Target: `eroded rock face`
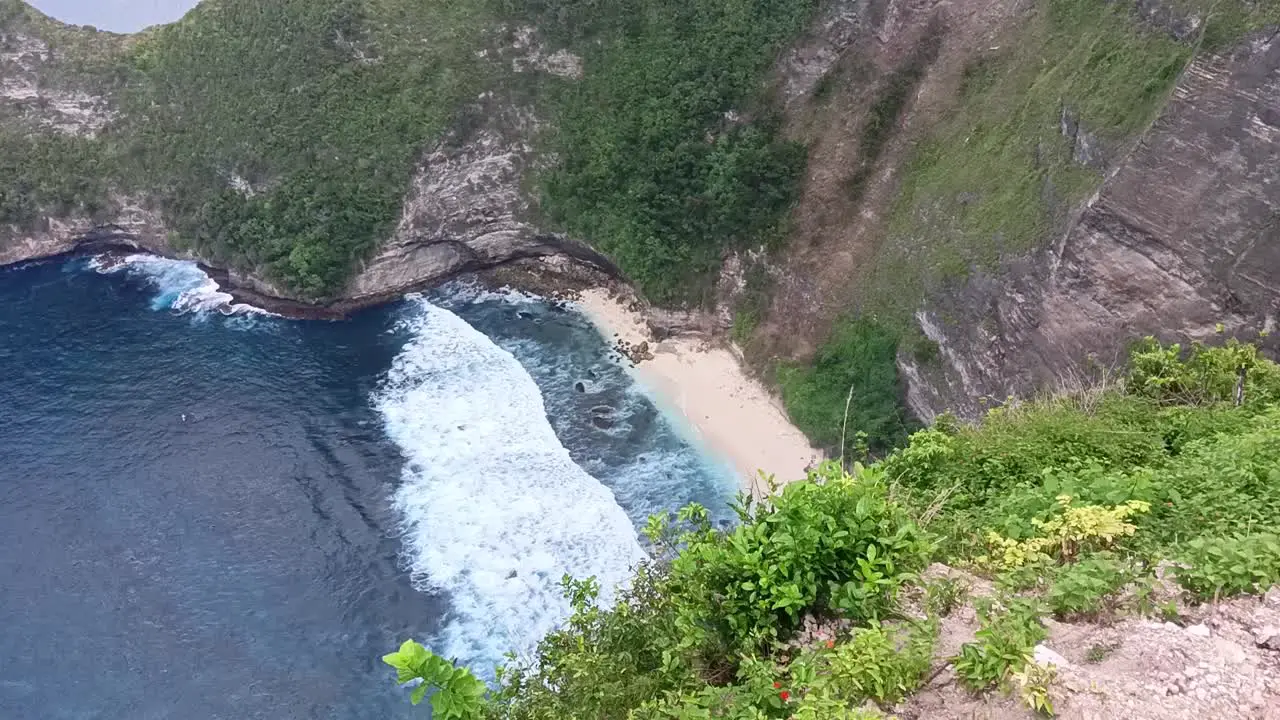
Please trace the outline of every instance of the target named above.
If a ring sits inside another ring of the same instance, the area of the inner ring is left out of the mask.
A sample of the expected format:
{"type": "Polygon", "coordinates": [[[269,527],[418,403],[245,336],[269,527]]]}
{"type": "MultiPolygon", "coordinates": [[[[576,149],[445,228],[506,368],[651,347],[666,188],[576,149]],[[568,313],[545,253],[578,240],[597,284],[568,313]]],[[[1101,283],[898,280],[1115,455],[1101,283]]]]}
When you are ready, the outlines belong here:
{"type": "Polygon", "coordinates": [[[1280,315],[1280,32],[1260,34],[1227,55],[1201,57],[1186,73],[1160,118],[1060,241],[1048,251],[1009,263],[997,275],[972,277],[965,287],[938,299],[917,316],[924,333],[939,345],[939,363],[924,364],[904,355],[899,362],[908,383],[911,408],[926,420],[947,408],[973,418],[991,401],[1048,388],[1073,387],[1122,362],[1125,341],[1150,333],[1168,339],[1209,339],[1220,322],[1230,334],[1274,329],[1280,315]]]}
{"type": "Polygon", "coordinates": [[[23,124],[35,131],[51,131],[69,135],[94,136],[113,120],[117,114],[108,96],[65,82],[49,83],[50,69],[61,61],[54,50],[42,39],[20,32],[0,32],[0,115],[6,122],[23,124]]]}
{"type": "Polygon", "coordinates": [[[144,208],[135,198],[118,197],[113,199],[114,210],[106,220],[78,216],[46,218],[34,228],[22,228],[10,225],[0,227],[0,266],[41,258],[51,257],[94,247],[129,247],[160,254],[173,254],[167,243],[168,231],[158,213],[144,208]]]}
{"type": "Polygon", "coordinates": [[[469,135],[455,134],[445,139],[421,162],[393,236],[355,278],[344,295],[353,300],[392,295],[431,285],[456,273],[492,267],[514,260],[564,254],[614,274],[612,263],[585,246],[554,234],[541,232],[526,220],[531,209],[520,185],[530,158],[529,138],[537,124],[530,110],[487,102],[476,114],[487,119],[469,135]]]}

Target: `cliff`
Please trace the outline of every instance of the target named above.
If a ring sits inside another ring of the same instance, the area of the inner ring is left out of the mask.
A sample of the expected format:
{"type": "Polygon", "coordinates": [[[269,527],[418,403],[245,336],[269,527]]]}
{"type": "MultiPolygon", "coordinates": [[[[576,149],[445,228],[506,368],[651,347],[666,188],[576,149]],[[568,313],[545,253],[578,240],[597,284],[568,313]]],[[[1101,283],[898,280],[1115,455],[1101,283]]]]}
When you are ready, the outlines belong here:
{"type": "MultiPolygon", "coordinates": [[[[915,410],[926,418],[941,408],[953,408],[971,417],[980,411],[979,398],[1001,399],[1011,393],[1026,395],[1044,387],[1077,386],[1103,367],[1114,367],[1126,343],[1143,335],[1210,341],[1221,331],[1246,337],[1273,332],[1280,317],[1280,119],[1280,30],[1253,34],[1245,43],[1224,53],[1201,55],[1188,67],[1160,115],[1130,154],[1110,168],[1104,186],[1057,241],[1042,251],[1007,260],[999,272],[977,276],[926,305],[916,314],[923,332],[940,347],[942,363],[930,370],[906,356],[902,360],[915,410]]],[[[1263,343],[1275,350],[1273,338],[1263,343]]]]}
{"type": "MultiPolygon", "coordinates": [[[[1225,3],[1213,14],[1170,3],[1013,2],[986,0],[958,7],[944,2],[832,2],[776,69],[792,132],[810,147],[809,164],[787,248],[756,262],[771,291],[761,322],[748,338],[748,353],[762,369],[782,360],[830,359],[830,337],[852,318],[873,319],[901,337],[897,361],[907,403],[926,422],[946,409],[972,419],[1011,396],[1088,386],[1124,362],[1126,344],[1148,334],[1171,340],[1211,340],[1221,332],[1277,345],[1267,334],[1280,318],[1276,154],[1280,149],[1280,46],[1276,7],[1225,3]]],[[[848,381],[832,392],[843,408],[848,381]]]]}
{"type": "Polygon", "coordinates": [[[1126,342],[1151,333],[1166,339],[1210,339],[1220,331],[1255,338],[1275,327],[1280,306],[1276,157],[1280,147],[1280,8],[1247,1],[1080,0],[795,0],[766,6],[742,0],[712,7],[659,0],[597,12],[593,3],[453,3],[442,9],[405,1],[280,3],[255,16],[246,0],[209,0],[178,24],[127,37],[60,25],[15,0],[0,0],[0,143],[7,186],[0,190],[0,264],[109,245],[136,247],[220,267],[239,292],[289,301],[297,312],[324,314],[382,301],[461,272],[532,262],[545,271],[576,266],[631,280],[658,302],[710,311],[696,321],[731,331],[756,369],[805,387],[787,398],[794,416],[816,402],[813,424],[835,427],[863,373],[848,343],[850,324],[895,343],[900,390],[914,414],[927,421],[946,409],[971,418],[1007,397],[1090,382],[1120,361],[1126,342]],[[828,374],[803,374],[825,362],[828,374]]]}
{"type": "MultiPolygon", "coordinates": [[[[156,45],[155,32],[129,37],[64,26],[17,2],[4,2],[0,44],[3,73],[0,113],[16,120],[3,137],[15,150],[13,189],[6,196],[26,195],[21,207],[6,207],[0,225],[0,265],[102,247],[121,247],[198,260],[223,273],[235,293],[300,314],[343,312],[427,287],[457,274],[540,258],[561,257],[613,277],[618,272],[611,262],[587,245],[535,227],[530,221],[531,209],[522,187],[539,121],[528,103],[491,90],[456,108],[457,117],[413,164],[396,222],[386,237],[356,263],[340,286],[318,295],[292,284],[266,265],[178,236],[177,226],[191,227],[163,183],[128,183],[117,176],[134,169],[97,144],[146,142],[145,131],[122,107],[145,79],[131,73],[136,46],[156,45]],[[91,197],[39,197],[24,174],[38,174],[40,165],[58,174],[102,173],[104,185],[91,197]],[[99,155],[92,166],[76,166],[62,154],[43,155],[31,146],[65,140],[86,145],[99,155]],[[107,80],[85,69],[86,56],[118,76],[107,80]]],[[[527,29],[492,33],[492,60],[509,68],[512,76],[544,74],[570,79],[581,71],[571,53],[546,53],[527,29]]],[[[249,200],[281,180],[268,175],[249,179],[233,168],[219,182],[249,200]]],[[[212,164],[233,164],[234,158],[213,158],[212,164]]],[[[210,25],[206,16],[192,21],[210,25]]]]}

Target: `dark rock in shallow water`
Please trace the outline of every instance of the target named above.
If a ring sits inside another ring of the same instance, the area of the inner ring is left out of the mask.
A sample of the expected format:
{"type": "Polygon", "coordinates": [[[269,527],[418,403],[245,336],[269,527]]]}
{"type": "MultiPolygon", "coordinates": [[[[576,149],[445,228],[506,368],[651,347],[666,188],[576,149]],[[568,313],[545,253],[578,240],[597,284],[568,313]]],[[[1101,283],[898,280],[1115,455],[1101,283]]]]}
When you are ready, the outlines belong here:
{"type": "Polygon", "coordinates": [[[575,392],[584,393],[586,392],[586,387],[583,381],[577,381],[574,385],[575,392]]]}

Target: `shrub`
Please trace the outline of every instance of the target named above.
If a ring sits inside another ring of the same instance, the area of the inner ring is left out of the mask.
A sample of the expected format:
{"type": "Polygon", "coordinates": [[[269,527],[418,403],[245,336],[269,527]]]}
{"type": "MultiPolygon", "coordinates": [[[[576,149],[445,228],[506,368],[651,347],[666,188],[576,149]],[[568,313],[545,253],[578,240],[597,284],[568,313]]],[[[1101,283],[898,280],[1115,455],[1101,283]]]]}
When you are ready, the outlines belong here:
{"type": "Polygon", "coordinates": [[[1036,536],[1020,541],[1005,538],[994,532],[989,532],[987,538],[992,552],[976,559],[980,565],[998,570],[1008,570],[1020,568],[1029,563],[1052,562],[1071,563],[1083,552],[1109,549],[1118,538],[1133,535],[1138,528],[1127,519],[1150,509],[1150,504],[1136,499],[1114,507],[1093,506],[1073,507],[1071,496],[1063,495],[1057,498],[1060,514],[1048,520],[1033,519],[1032,523],[1038,531],[1036,536]]]}
{"type": "Polygon", "coordinates": [[[952,662],[960,682],[972,691],[979,692],[990,688],[1006,680],[1010,673],[1021,669],[1027,662],[1037,643],[1045,638],[1045,630],[1040,620],[1040,611],[1036,601],[1024,598],[1011,598],[1002,609],[989,604],[979,608],[982,614],[981,626],[976,635],[976,641],[964,644],[959,655],[952,662]]]}
{"type": "Polygon", "coordinates": [[[882,704],[894,704],[918,687],[922,678],[930,668],[937,629],[936,624],[919,624],[894,628],[878,625],[854,630],[852,638],[817,656],[816,673],[827,674],[841,697],[857,702],[870,699],[882,704]]]}
{"type": "Polygon", "coordinates": [[[432,716],[438,720],[480,720],[486,686],[467,669],[455,667],[453,663],[436,655],[414,641],[406,640],[398,651],[384,656],[383,661],[397,670],[397,682],[404,684],[416,681],[420,682],[411,694],[411,702],[415,705],[419,704],[427,692],[433,692],[431,699],[432,716]]]}
{"type": "Polygon", "coordinates": [[[1280,532],[1280,408],[1273,406],[1252,414],[1250,422],[1244,425],[1225,424],[1225,432],[1188,443],[1175,460],[1162,467],[1144,470],[1155,490],[1150,521],[1143,524],[1153,550],[1177,544],[1199,536],[1225,536],[1239,532],[1280,532]]]}
{"type": "Polygon", "coordinates": [[[1130,391],[1165,403],[1183,405],[1202,405],[1234,401],[1238,385],[1243,382],[1242,399],[1254,404],[1273,403],[1280,399],[1280,367],[1262,357],[1256,346],[1231,338],[1223,346],[1211,347],[1194,342],[1185,353],[1179,344],[1165,346],[1149,336],[1132,351],[1128,384],[1130,391]]]}
{"type": "Polygon", "coordinates": [[[674,620],[678,598],[669,591],[663,567],[642,564],[626,588],[620,588],[613,606],[598,607],[598,587],[593,580],[578,581],[565,577],[564,588],[573,612],[562,627],[539,641],[534,657],[527,662],[512,662],[497,671],[497,685],[487,704],[492,716],[512,720],[570,717],[624,717],[628,711],[666,692],[691,690],[701,685],[685,659],[673,653],[676,643],[674,620]]]}
{"type": "Polygon", "coordinates": [[[926,584],[925,609],[931,615],[945,617],[951,614],[956,608],[962,604],[969,591],[968,585],[962,581],[954,578],[943,578],[926,584]]]}
{"type": "Polygon", "coordinates": [[[780,367],[778,377],[787,411],[798,427],[817,443],[849,457],[855,457],[854,440],[858,432],[866,433],[870,450],[882,454],[904,443],[910,425],[900,401],[901,392],[897,368],[897,337],[869,320],[855,320],[841,324],[820,350],[809,367],[780,367]]]}
{"type": "Polygon", "coordinates": [[[671,582],[682,598],[677,623],[689,643],[704,640],[739,652],[756,648],[765,640],[787,637],[807,612],[834,613],[860,623],[877,620],[886,615],[897,590],[923,568],[928,556],[928,544],[905,510],[889,499],[881,471],[858,466],[852,475],[845,474],[837,463],[827,462],[810,476],[810,481],[786,485],[778,496],[741,510],[742,524],[724,536],[704,525],[683,537],[686,547],[671,565],[671,582]]]}
{"type": "Polygon", "coordinates": [[[1011,678],[1018,691],[1019,697],[1027,707],[1037,713],[1051,717],[1055,714],[1051,698],[1049,692],[1049,688],[1056,678],[1056,668],[1052,666],[1042,666],[1034,662],[1028,662],[1019,670],[1012,672],[1011,678]]]}
{"type": "Polygon", "coordinates": [[[1187,542],[1178,557],[1179,564],[1174,571],[1178,583],[1198,599],[1209,600],[1225,596],[1261,592],[1280,581],[1280,535],[1272,533],[1213,538],[1198,538],[1187,542]]]}
{"type": "Polygon", "coordinates": [[[1046,599],[1053,613],[1062,618],[1081,615],[1095,616],[1104,610],[1107,599],[1112,597],[1135,578],[1136,574],[1128,563],[1123,562],[1110,553],[1097,553],[1054,570],[1046,599]]]}

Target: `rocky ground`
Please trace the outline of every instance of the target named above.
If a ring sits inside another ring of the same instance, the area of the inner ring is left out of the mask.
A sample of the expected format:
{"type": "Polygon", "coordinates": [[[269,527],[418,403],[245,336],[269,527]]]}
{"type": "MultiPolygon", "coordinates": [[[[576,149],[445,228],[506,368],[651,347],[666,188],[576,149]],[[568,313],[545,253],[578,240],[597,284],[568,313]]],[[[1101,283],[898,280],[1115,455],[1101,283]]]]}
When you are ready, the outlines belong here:
{"type": "MultiPolygon", "coordinates": [[[[1280,720],[1280,585],[1260,597],[1244,598],[1180,609],[1176,618],[1120,618],[1108,623],[1048,623],[1049,636],[1036,650],[1037,663],[1056,668],[1050,692],[1058,717],[1091,720],[1118,718],[1135,720],[1280,720]]],[[[1036,716],[1016,699],[998,691],[976,697],[958,684],[947,659],[956,654],[963,643],[972,641],[979,624],[972,604],[966,604],[945,619],[937,648],[937,672],[927,685],[893,711],[902,720],[943,720],[964,718],[1015,719],[1036,716]]],[[[967,577],[972,595],[981,595],[991,590],[984,582],[967,577]]],[[[961,573],[934,567],[934,571],[964,577],[961,573]]]]}

